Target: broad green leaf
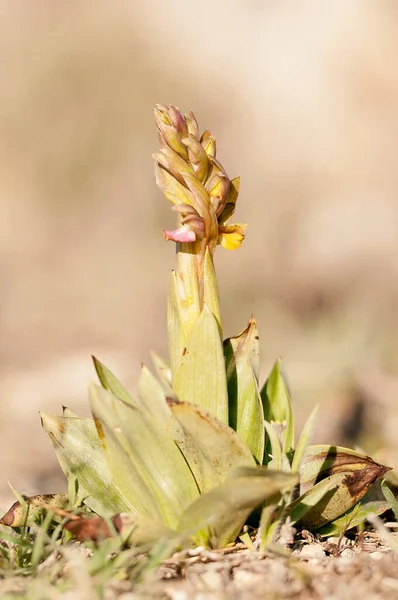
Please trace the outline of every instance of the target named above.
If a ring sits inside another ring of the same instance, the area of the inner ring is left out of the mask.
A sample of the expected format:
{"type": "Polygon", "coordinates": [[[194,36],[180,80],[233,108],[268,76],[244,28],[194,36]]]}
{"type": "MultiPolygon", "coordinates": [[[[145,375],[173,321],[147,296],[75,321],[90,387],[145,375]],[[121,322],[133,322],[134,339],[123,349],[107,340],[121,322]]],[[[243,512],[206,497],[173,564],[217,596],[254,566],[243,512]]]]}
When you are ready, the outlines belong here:
{"type": "Polygon", "coordinates": [[[171,367],[155,352],[151,350],[151,356],[156,372],[165,392],[169,396],[173,396],[172,381],[171,367]]]}
{"type": "Polygon", "coordinates": [[[232,470],[229,475],[229,480],[238,477],[256,477],[260,476],[264,477],[268,477],[273,481],[279,479],[275,476],[279,474],[284,476],[287,483],[283,489],[290,489],[294,483],[295,486],[298,481],[298,476],[288,473],[279,471],[276,474],[274,471],[270,471],[267,467],[259,465],[252,466],[242,465],[236,467],[232,470]]]}
{"type": "Polygon", "coordinates": [[[216,547],[221,547],[233,541],[237,536],[252,510],[262,503],[276,503],[281,496],[281,490],[294,485],[297,480],[295,476],[272,472],[258,466],[244,475],[233,477],[229,478],[221,485],[202,495],[184,511],[178,525],[178,531],[192,536],[196,543],[216,547]]]}
{"type": "Polygon", "coordinates": [[[228,425],[228,398],[224,356],[217,321],[209,308],[205,304],[202,313],[189,333],[181,363],[174,380],[174,390],[181,401],[194,403],[214,415],[224,423],[228,425]]]}
{"type": "Polygon", "coordinates": [[[166,401],[166,396],[163,387],[147,367],[143,364],[138,381],[138,392],[143,408],[158,424],[164,431],[168,431],[171,425],[172,416],[166,401]]]}
{"type": "MultiPolygon", "coordinates": [[[[106,404],[100,409],[92,407],[93,414],[99,437],[101,441],[102,450],[113,480],[120,490],[123,495],[129,502],[133,508],[131,512],[153,518],[161,522],[163,518],[157,495],[142,466],[132,460],[127,450],[121,442],[121,437],[123,437],[122,428],[119,420],[117,424],[105,426],[102,417],[98,416],[101,410],[107,414],[111,413],[112,409],[106,404]]],[[[114,422],[109,417],[105,417],[109,421],[114,422]]],[[[100,495],[100,489],[95,492],[100,495]]]]}
{"type": "Polygon", "coordinates": [[[221,314],[220,307],[218,286],[212,257],[207,247],[204,262],[203,290],[203,301],[209,308],[215,317],[220,329],[220,338],[221,336],[221,314]]]}
{"type": "Polygon", "coordinates": [[[294,448],[294,420],[289,390],[282,374],[282,363],[280,358],[278,358],[270,374],[261,391],[261,397],[263,405],[264,416],[267,421],[286,422],[286,427],[282,435],[283,445],[282,449],[285,454],[289,454],[294,448]]]}
{"type": "Polygon", "coordinates": [[[235,337],[227,339],[224,343],[224,351],[226,362],[226,368],[229,404],[229,423],[237,432],[250,449],[257,461],[262,465],[264,453],[264,441],[263,410],[258,388],[259,352],[258,333],[254,319],[250,319],[248,326],[242,333],[235,337]]]}
{"type": "Polygon", "coordinates": [[[187,403],[179,403],[169,402],[171,411],[180,428],[176,434],[175,440],[193,473],[199,488],[202,493],[207,491],[224,481],[232,468],[241,465],[254,465],[255,461],[250,451],[234,430],[227,426],[207,412],[195,405],[187,403]]]}
{"type": "Polygon", "coordinates": [[[293,473],[298,472],[308,446],[310,438],[313,432],[315,421],[317,415],[318,409],[317,405],[313,410],[306,422],[303,429],[298,441],[294,454],[291,468],[293,473]]]}
{"type": "Polygon", "coordinates": [[[186,333],[183,318],[181,312],[180,301],[178,296],[177,279],[175,271],[172,271],[169,289],[167,311],[167,321],[169,348],[171,370],[173,381],[174,381],[182,359],[182,355],[185,347],[186,339],[186,333]]]}
{"type": "Polygon", "coordinates": [[[118,399],[108,392],[92,384],[90,388],[90,402],[100,438],[111,470],[119,486],[130,484],[131,490],[130,502],[135,506],[145,504],[137,512],[161,520],[164,524],[173,528],[185,507],[196,498],[199,492],[193,476],[183,456],[171,437],[161,430],[155,420],[145,413],[118,399]],[[143,493],[138,490],[141,486],[143,493]]]}
{"type": "Polygon", "coordinates": [[[88,418],[64,417],[58,417],[47,414],[41,413],[42,424],[45,431],[53,444],[59,463],[67,478],[73,480],[77,479],[79,484],[78,496],[80,500],[84,500],[87,505],[100,515],[105,517],[119,512],[136,512],[136,508],[123,494],[121,490],[114,482],[101,447],[94,421],[88,418]]]}
{"type": "MultiPolygon", "coordinates": [[[[330,478],[324,479],[306,492],[291,504],[288,508],[289,515],[292,523],[293,524],[301,520],[315,507],[317,512],[313,520],[316,527],[317,524],[316,519],[321,519],[317,510],[322,501],[322,510],[336,493],[337,487],[341,481],[341,477],[337,480],[336,476],[334,479],[330,478]]],[[[332,519],[339,515],[335,514],[332,519]]],[[[331,519],[326,518],[326,522],[331,519]]]]}
{"type": "Polygon", "coordinates": [[[349,511],[340,517],[329,523],[317,531],[318,534],[323,537],[337,536],[344,535],[348,530],[358,526],[365,522],[370,514],[380,515],[387,511],[390,507],[389,502],[379,501],[373,501],[362,504],[362,503],[357,504],[349,511]]]}
{"type": "Polygon", "coordinates": [[[100,382],[103,388],[111,392],[115,396],[121,400],[131,404],[136,405],[135,401],[116,377],[106,366],[93,356],[92,358],[94,363],[94,366],[100,382]]]}

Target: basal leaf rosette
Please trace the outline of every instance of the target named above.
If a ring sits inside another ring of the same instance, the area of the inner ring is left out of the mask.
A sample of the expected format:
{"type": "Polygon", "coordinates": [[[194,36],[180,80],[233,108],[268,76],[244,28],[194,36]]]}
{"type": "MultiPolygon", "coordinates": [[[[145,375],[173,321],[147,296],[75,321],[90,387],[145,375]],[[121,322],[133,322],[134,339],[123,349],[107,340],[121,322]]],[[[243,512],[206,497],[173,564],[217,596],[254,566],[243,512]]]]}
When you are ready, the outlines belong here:
{"type": "Polygon", "coordinates": [[[42,414],[43,427],[53,444],[60,464],[69,482],[69,488],[78,488],[78,499],[103,519],[87,526],[86,519],[72,523],[69,529],[81,539],[107,530],[103,522],[121,513],[121,518],[113,521],[115,526],[130,531],[130,542],[140,545],[150,543],[162,537],[175,540],[176,545],[206,544],[214,547],[225,545],[236,538],[252,510],[261,503],[276,502],[280,499],[283,489],[293,487],[298,477],[288,474],[283,475],[257,467],[251,451],[235,431],[198,406],[168,398],[160,383],[146,367],[142,368],[139,384],[140,396],[136,401],[105,366],[94,361],[102,386],[90,385],[90,402],[93,419],[78,417],[67,412],[61,416],[42,414]]]}

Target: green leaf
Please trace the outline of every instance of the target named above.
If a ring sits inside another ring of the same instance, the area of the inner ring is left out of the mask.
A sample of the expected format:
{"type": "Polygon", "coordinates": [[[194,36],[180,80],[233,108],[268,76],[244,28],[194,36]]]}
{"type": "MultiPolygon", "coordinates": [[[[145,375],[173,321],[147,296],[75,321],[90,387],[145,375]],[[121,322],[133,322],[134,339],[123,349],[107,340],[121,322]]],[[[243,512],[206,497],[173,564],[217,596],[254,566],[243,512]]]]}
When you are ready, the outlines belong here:
{"type": "Polygon", "coordinates": [[[228,398],[224,356],[217,321],[210,309],[205,305],[200,315],[189,334],[181,363],[174,380],[174,390],[180,400],[196,404],[217,417],[224,423],[228,425],[228,398]]]}
{"type": "Polygon", "coordinates": [[[142,405],[144,411],[157,422],[160,427],[165,431],[170,429],[172,417],[171,413],[166,401],[166,396],[163,387],[147,367],[143,364],[138,382],[138,392],[142,405]]]}
{"type": "Polygon", "coordinates": [[[325,445],[310,445],[307,449],[299,471],[300,477],[300,493],[302,494],[320,480],[336,473],[345,473],[350,475],[351,486],[354,494],[364,485],[367,488],[378,479],[382,477],[390,468],[386,467],[375,462],[370,457],[345,447],[325,445]],[[352,484],[357,484],[356,488],[352,484]]]}
{"type": "Polygon", "coordinates": [[[318,534],[323,537],[338,536],[343,535],[350,529],[357,527],[366,521],[368,516],[372,514],[380,515],[387,511],[390,507],[389,502],[379,501],[373,501],[362,504],[362,503],[357,504],[349,511],[340,517],[329,523],[317,531],[318,534]]]}
{"type": "MultiPolygon", "coordinates": [[[[313,508],[317,509],[322,501],[326,498],[328,503],[337,491],[337,487],[342,478],[340,477],[338,482],[335,476],[335,479],[329,478],[324,479],[306,492],[296,500],[289,505],[288,511],[292,524],[302,520],[313,508]]],[[[317,524],[314,517],[313,521],[315,527],[317,524]]],[[[319,517],[318,511],[315,517],[319,517]]],[[[322,505],[322,510],[324,507],[324,502],[322,505]]],[[[334,518],[338,515],[335,515],[331,518],[334,518]]]]}
{"type": "Polygon", "coordinates": [[[264,454],[264,441],[263,410],[258,388],[259,356],[259,348],[258,335],[255,320],[250,318],[248,326],[242,333],[235,337],[227,339],[224,343],[224,351],[226,362],[226,368],[229,404],[229,422],[248,446],[258,462],[262,465],[264,454]]]}
{"type": "Polygon", "coordinates": [[[171,437],[160,428],[154,419],[132,406],[116,398],[108,392],[92,384],[90,388],[90,402],[101,442],[116,483],[119,487],[130,488],[128,499],[136,508],[136,512],[152,517],[173,528],[185,507],[196,498],[199,492],[193,476],[183,456],[171,437]]]}
{"type": "Polygon", "coordinates": [[[203,295],[204,302],[209,308],[215,317],[219,326],[220,338],[222,337],[221,330],[221,316],[219,296],[218,286],[212,257],[207,247],[204,260],[203,295]]]}
{"type": "Polygon", "coordinates": [[[300,468],[300,497],[292,504],[293,514],[293,520],[299,520],[302,525],[311,530],[317,529],[334,520],[352,508],[365,494],[371,485],[384,475],[388,468],[374,462],[371,458],[348,449],[330,446],[310,446],[307,450],[305,458],[300,468]],[[312,510],[307,510],[303,516],[299,516],[293,511],[302,509],[306,506],[310,506],[312,510]]]}
{"type": "Polygon", "coordinates": [[[248,532],[246,531],[239,536],[239,540],[244,544],[245,544],[247,548],[253,551],[254,549],[254,545],[252,540],[248,532]]]}
{"type": "Polygon", "coordinates": [[[207,412],[194,404],[169,402],[171,411],[175,419],[180,426],[175,436],[175,440],[193,473],[199,488],[202,493],[209,490],[224,481],[232,468],[241,465],[254,465],[255,461],[250,451],[234,430],[227,426],[207,412]]]}
{"type": "Polygon", "coordinates": [[[261,467],[249,469],[237,470],[236,475],[228,479],[221,485],[202,495],[184,511],[178,525],[178,531],[191,535],[197,544],[217,547],[221,547],[233,541],[237,536],[252,510],[262,503],[274,503],[278,501],[284,488],[292,487],[298,479],[294,476],[273,472],[261,467]]]}
{"type": "Polygon", "coordinates": [[[264,421],[264,426],[267,433],[269,442],[270,450],[270,454],[272,457],[271,461],[269,461],[267,456],[268,467],[274,470],[279,471],[282,469],[283,458],[282,460],[282,449],[280,440],[276,431],[272,424],[265,420],[264,421]]]}
{"type": "Polygon", "coordinates": [[[381,490],[385,498],[393,512],[396,520],[398,521],[398,501],[395,496],[393,492],[390,488],[385,480],[383,479],[381,483],[381,490]]]}
{"type": "Polygon", "coordinates": [[[315,421],[318,411],[318,406],[316,406],[308,418],[305,424],[299,439],[295,450],[291,468],[293,473],[298,472],[308,446],[310,438],[313,432],[315,421]]]}
{"type": "Polygon", "coordinates": [[[276,504],[270,504],[265,506],[262,510],[260,520],[259,527],[256,538],[260,551],[265,551],[272,542],[273,536],[274,538],[275,531],[278,526],[278,521],[279,520],[275,519],[274,513],[276,508],[276,504]]]}
{"type": "Polygon", "coordinates": [[[282,363],[280,358],[278,358],[270,374],[261,391],[261,397],[263,405],[264,416],[267,421],[286,422],[286,427],[282,435],[283,445],[283,452],[288,455],[294,448],[294,421],[289,390],[282,373],[282,363]]]}
{"type": "Polygon", "coordinates": [[[41,412],[42,426],[53,444],[59,463],[67,478],[74,483],[77,478],[79,486],[78,495],[80,500],[84,500],[86,504],[101,516],[109,516],[119,512],[136,512],[135,508],[123,494],[120,488],[115,484],[102,451],[96,428],[92,418],[58,417],[47,414],[41,412]]]}
{"type": "Polygon", "coordinates": [[[172,271],[169,289],[167,311],[167,321],[169,348],[171,372],[173,381],[175,381],[176,375],[180,365],[186,341],[186,334],[183,317],[182,317],[179,298],[178,294],[176,274],[175,271],[172,271]]]}
{"type": "Polygon", "coordinates": [[[156,372],[165,392],[168,396],[172,396],[173,394],[171,369],[169,365],[155,352],[151,350],[151,356],[156,372]]]}
{"type": "Polygon", "coordinates": [[[108,390],[115,396],[121,400],[134,405],[136,404],[134,400],[124,387],[119,381],[116,377],[106,366],[93,356],[92,358],[94,363],[94,366],[101,384],[104,389],[108,390]]]}
{"type": "Polygon", "coordinates": [[[131,513],[122,513],[113,518],[118,520],[121,526],[117,527],[120,533],[124,544],[128,545],[143,546],[150,545],[160,540],[169,540],[176,539],[176,544],[182,542],[182,536],[174,530],[167,527],[161,523],[140,515],[135,515],[131,513]]]}

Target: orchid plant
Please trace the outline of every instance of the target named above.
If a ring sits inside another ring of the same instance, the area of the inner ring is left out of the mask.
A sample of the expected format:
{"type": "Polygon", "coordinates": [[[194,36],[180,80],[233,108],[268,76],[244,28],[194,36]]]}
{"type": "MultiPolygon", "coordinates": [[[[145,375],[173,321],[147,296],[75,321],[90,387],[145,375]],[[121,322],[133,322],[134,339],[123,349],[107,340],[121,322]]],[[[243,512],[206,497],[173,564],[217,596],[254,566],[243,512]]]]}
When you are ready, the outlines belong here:
{"type": "Polygon", "coordinates": [[[167,305],[167,326],[169,346],[169,363],[153,353],[156,376],[144,365],[138,383],[138,397],[133,397],[106,366],[94,358],[94,364],[101,385],[90,384],[90,405],[93,418],[82,418],[65,408],[62,416],[41,415],[43,426],[54,447],[60,464],[68,480],[68,494],[18,499],[0,522],[15,527],[37,518],[49,509],[66,518],[65,527],[80,539],[95,539],[119,530],[133,543],[139,545],[163,538],[173,540],[174,546],[201,544],[217,547],[233,542],[255,508],[261,506],[263,539],[275,539],[282,519],[317,530],[332,524],[357,505],[368,489],[388,469],[362,454],[337,446],[308,446],[315,414],[311,415],[297,443],[294,439],[294,422],[289,390],[278,359],[262,389],[259,383],[259,338],[255,320],[251,318],[246,328],[238,335],[223,341],[219,294],[213,257],[218,245],[230,250],[238,249],[245,237],[245,223],[229,224],[238,200],[239,178],[230,179],[216,155],[216,140],[207,130],[201,134],[193,112],[184,116],[176,107],[157,105],[155,113],[160,148],[154,156],[156,181],[177,215],[177,229],[163,231],[165,239],[176,243],[176,267],[171,276],[167,305]],[[70,509],[81,506],[86,511],[78,516],[70,509]]]}

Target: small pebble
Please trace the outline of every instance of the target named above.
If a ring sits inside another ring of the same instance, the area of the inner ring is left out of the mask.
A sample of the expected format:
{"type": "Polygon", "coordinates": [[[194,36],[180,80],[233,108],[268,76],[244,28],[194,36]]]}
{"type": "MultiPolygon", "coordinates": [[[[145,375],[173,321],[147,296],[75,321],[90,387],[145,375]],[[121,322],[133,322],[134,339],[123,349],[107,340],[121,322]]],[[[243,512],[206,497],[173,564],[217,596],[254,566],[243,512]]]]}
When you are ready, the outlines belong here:
{"type": "Polygon", "coordinates": [[[355,550],[351,548],[345,548],[340,552],[340,556],[344,558],[351,558],[355,556],[356,554],[355,550]]]}
{"type": "Polygon", "coordinates": [[[325,557],[325,552],[320,544],[316,543],[311,543],[313,544],[308,544],[303,546],[299,554],[300,558],[304,558],[309,559],[315,558],[320,559],[325,557]]]}
{"type": "Polygon", "coordinates": [[[327,537],[327,542],[334,544],[338,546],[343,547],[349,544],[350,542],[347,537],[343,536],[344,537],[336,536],[332,536],[328,538],[327,537]]]}

